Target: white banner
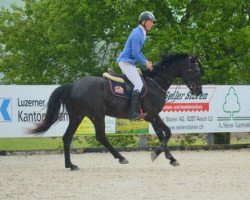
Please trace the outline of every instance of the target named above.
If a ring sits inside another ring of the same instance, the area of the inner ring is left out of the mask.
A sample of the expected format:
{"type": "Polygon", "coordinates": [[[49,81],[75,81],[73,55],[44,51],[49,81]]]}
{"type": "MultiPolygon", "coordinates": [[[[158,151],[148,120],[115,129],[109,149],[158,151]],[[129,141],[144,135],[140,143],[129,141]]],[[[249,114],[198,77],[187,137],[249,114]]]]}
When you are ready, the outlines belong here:
{"type": "MultiPolygon", "coordinates": [[[[192,96],[186,86],[171,86],[167,93],[166,103],[160,115],[163,120],[171,129],[173,133],[193,133],[216,132],[250,132],[250,86],[203,86],[203,94],[198,97],[192,96]]],[[[44,117],[46,110],[46,105],[50,95],[57,85],[40,85],[26,86],[14,85],[6,86],[2,85],[0,88],[0,137],[31,137],[25,133],[25,129],[33,127],[34,122],[39,122],[44,117]]],[[[60,121],[51,127],[44,136],[62,136],[66,130],[68,123],[68,115],[65,113],[60,116],[60,121]]],[[[107,116],[105,119],[107,133],[115,133],[116,129],[116,119],[107,116]]],[[[154,134],[151,124],[149,127],[149,133],[154,134]]]]}
{"type": "MultiPolygon", "coordinates": [[[[203,94],[197,97],[191,95],[188,88],[185,86],[171,86],[167,93],[166,103],[160,115],[163,120],[171,129],[173,133],[197,133],[220,132],[250,132],[250,86],[238,86],[232,85],[222,86],[208,85],[203,87],[203,94]]],[[[150,134],[155,134],[151,124],[149,130],[150,134]]]]}
{"type": "MultiPolygon", "coordinates": [[[[53,91],[59,85],[26,85],[28,86],[20,85],[12,85],[6,86],[2,85],[0,88],[0,137],[4,137],[8,138],[13,137],[28,137],[32,136],[24,132],[27,130],[35,125],[33,124],[41,121],[45,115],[47,102],[50,96],[53,91]]],[[[62,113],[64,114],[60,115],[59,122],[52,126],[44,136],[46,137],[51,136],[62,136],[66,130],[68,123],[68,117],[67,113],[62,113]]],[[[106,117],[105,120],[108,125],[106,128],[106,132],[111,133],[115,133],[115,119],[110,117],[106,117]]]]}

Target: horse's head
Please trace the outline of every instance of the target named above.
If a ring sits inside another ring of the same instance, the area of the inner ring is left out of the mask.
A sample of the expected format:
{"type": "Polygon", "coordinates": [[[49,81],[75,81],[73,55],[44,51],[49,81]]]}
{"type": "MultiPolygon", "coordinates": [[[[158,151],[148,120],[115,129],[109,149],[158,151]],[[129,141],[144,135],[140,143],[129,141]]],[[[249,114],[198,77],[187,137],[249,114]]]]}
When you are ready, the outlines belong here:
{"type": "Polygon", "coordinates": [[[181,77],[187,86],[190,90],[192,94],[197,96],[201,94],[202,94],[201,75],[200,63],[199,62],[197,57],[194,57],[190,55],[185,61],[185,64],[180,68],[182,68],[180,72],[181,76],[181,77]]]}
{"type": "Polygon", "coordinates": [[[185,61],[185,63],[181,68],[181,77],[187,86],[190,90],[193,96],[194,95],[199,96],[202,92],[201,77],[201,73],[200,64],[197,57],[194,57],[190,55],[185,61]]]}
{"type": "Polygon", "coordinates": [[[190,90],[192,94],[197,96],[201,94],[202,93],[201,76],[201,71],[200,64],[197,57],[195,57],[189,54],[173,54],[172,53],[168,54],[162,55],[162,59],[154,65],[154,68],[152,72],[148,70],[143,73],[144,75],[154,79],[163,89],[167,90],[176,78],[179,77],[181,78],[190,90]]]}

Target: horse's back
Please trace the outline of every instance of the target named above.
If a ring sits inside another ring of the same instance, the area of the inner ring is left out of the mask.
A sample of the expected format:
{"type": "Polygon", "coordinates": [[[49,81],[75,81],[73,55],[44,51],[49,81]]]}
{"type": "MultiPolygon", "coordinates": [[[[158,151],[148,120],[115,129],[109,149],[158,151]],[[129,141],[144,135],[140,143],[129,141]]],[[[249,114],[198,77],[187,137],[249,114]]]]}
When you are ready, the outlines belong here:
{"type": "Polygon", "coordinates": [[[80,79],[75,82],[74,82],[72,91],[71,96],[71,98],[79,98],[87,96],[91,97],[92,95],[93,97],[100,93],[100,92],[105,83],[104,84],[104,80],[102,77],[90,76],[86,76],[80,79]]]}
{"type": "Polygon", "coordinates": [[[87,76],[74,82],[72,91],[70,97],[70,101],[75,111],[79,112],[87,116],[98,115],[101,113],[106,114],[112,116],[119,115],[119,117],[123,117],[127,116],[128,106],[128,100],[124,98],[117,97],[113,95],[110,88],[110,84],[108,80],[102,77],[91,76],[87,76]]]}

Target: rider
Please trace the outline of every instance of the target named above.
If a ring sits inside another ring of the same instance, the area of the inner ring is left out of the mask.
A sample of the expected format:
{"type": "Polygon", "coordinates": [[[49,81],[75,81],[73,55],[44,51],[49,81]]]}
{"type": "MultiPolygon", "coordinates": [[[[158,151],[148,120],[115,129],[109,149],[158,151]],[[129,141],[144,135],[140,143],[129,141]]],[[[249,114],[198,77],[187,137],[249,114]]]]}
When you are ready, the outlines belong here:
{"type": "Polygon", "coordinates": [[[123,50],[120,54],[117,59],[119,66],[122,71],[134,86],[131,98],[131,103],[129,113],[129,120],[137,120],[141,118],[140,111],[140,104],[139,95],[143,87],[143,83],[134,63],[138,62],[144,66],[151,71],[153,68],[152,62],[147,60],[141,51],[145,42],[146,38],[146,32],[150,30],[153,26],[155,21],[156,21],[155,17],[152,12],[145,11],[140,14],[139,19],[139,26],[132,31],[129,36],[123,50]]]}

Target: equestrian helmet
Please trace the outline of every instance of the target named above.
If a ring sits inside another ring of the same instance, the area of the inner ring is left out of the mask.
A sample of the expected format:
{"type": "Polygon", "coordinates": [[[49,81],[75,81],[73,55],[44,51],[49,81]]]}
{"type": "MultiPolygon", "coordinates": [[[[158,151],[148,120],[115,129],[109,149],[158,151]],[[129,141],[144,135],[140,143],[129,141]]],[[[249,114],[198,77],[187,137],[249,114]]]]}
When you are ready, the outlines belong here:
{"type": "Polygon", "coordinates": [[[139,23],[140,23],[144,20],[150,20],[154,21],[152,22],[157,21],[153,13],[148,11],[145,11],[141,13],[139,17],[139,23]]]}

